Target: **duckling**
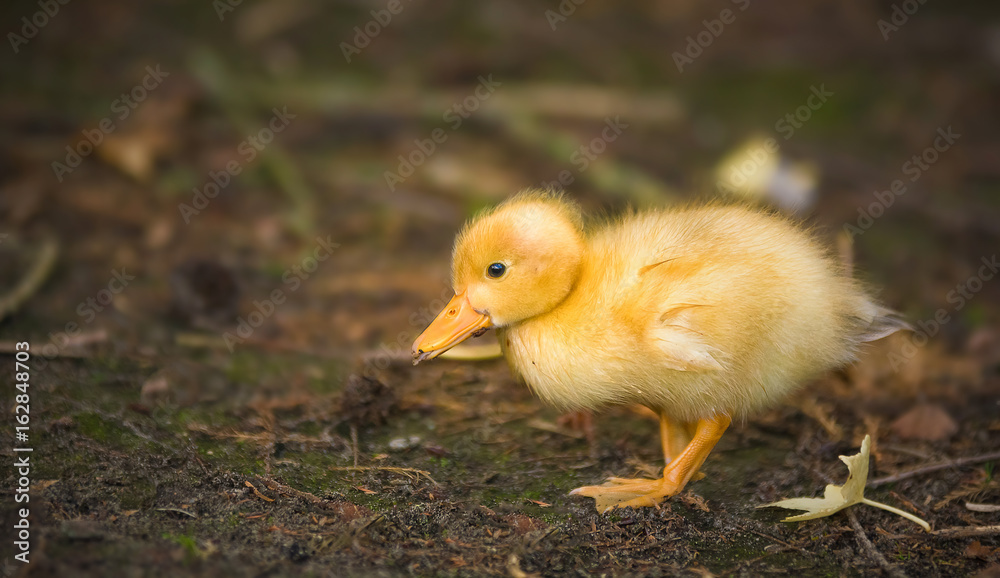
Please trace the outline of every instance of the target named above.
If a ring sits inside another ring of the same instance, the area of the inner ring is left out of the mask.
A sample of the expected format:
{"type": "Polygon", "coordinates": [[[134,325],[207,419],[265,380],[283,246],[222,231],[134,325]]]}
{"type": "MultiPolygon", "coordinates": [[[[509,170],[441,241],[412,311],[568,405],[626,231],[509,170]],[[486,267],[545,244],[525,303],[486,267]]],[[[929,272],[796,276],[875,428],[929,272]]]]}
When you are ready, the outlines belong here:
{"type": "Polygon", "coordinates": [[[843,274],[836,260],[805,230],[788,219],[745,206],[717,204],[635,212],[586,228],[579,207],[563,195],[527,190],[471,220],[457,236],[452,259],[453,298],[412,345],[414,364],[433,358],[466,339],[494,328],[509,366],[542,400],[567,411],[592,410],[616,404],[642,404],[657,412],[666,467],[660,480],[612,478],[602,485],[580,487],[570,493],[594,498],[598,509],[651,506],[680,492],[694,477],[731,422],[778,403],[800,385],[826,371],[853,362],[860,345],[908,327],[895,313],[877,304],[859,283],[843,274]]]}

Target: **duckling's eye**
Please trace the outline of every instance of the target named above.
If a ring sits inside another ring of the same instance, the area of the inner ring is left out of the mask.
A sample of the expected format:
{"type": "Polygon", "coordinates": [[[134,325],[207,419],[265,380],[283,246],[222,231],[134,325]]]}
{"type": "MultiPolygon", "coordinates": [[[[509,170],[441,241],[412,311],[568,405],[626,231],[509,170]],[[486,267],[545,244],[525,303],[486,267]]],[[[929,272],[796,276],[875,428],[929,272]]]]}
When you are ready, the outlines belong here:
{"type": "Polygon", "coordinates": [[[487,275],[492,278],[500,278],[505,274],[506,270],[506,266],[502,263],[497,262],[497,263],[490,264],[487,268],[487,275]]]}

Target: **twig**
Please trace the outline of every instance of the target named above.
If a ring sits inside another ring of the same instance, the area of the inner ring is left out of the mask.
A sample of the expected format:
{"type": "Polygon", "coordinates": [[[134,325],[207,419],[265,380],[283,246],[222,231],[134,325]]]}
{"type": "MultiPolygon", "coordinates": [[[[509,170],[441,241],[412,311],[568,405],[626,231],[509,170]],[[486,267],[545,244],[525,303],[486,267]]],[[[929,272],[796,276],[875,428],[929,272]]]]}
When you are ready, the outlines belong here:
{"type": "Polygon", "coordinates": [[[205,465],[198,455],[197,448],[194,443],[189,436],[187,436],[188,448],[189,452],[196,462],[200,467],[206,476],[210,476],[210,472],[205,465]]]}
{"type": "Polygon", "coordinates": [[[276,501],[272,498],[268,497],[260,492],[250,481],[245,480],[245,485],[253,490],[253,493],[258,497],[268,502],[273,502],[276,501]]]}
{"type": "Polygon", "coordinates": [[[199,518],[196,514],[182,509],[176,508],[156,508],[156,511],[179,514],[191,517],[192,518],[199,518]]]}
{"type": "Polygon", "coordinates": [[[801,547],[790,544],[766,533],[760,532],[751,528],[745,528],[750,531],[762,537],[764,537],[773,541],[780,545],[784,546],[787,549],[792,549],[797,550],[807,555],[811,555],[811,553],[801,547]]]}
{"type": "Polygon", "coordinates": [[[929,534],[936,537],[953,538],[967,538],[972,537],[1000,535],[1000,525],[992,526],[962,527],[955,527],[940,529],[929,534]]]}
{"type": "Polygon", "coordinates": [[[302,499],[314,504],[325,504],[327,501],[308,492],[302,491],[280,483],[270,477],[258,476],[258,480],[269,489],[285,495],[302,499]]]}
{"type": "Polygon", "coordinates": [[[59,245],[54,237],[45,238],[32,267],[13,290],[6,295],[0,297],[0,320],[17,311],[26,300],[38,291],[51,272],[56,261],[59,251],[59,245]]]}
{"type": "Polygon", "coordinates": [[[971,456],[925,466],[869,481],[867,487],[874,487],[895,482],[917,476],[935,472],[945,469],[995,460],[1000,460],[1000,451],[976,456],[971,456]]]}
{"type": "Polygon", "coordinates": [[[887,559],[881,554],[870,540],[858,520],[855,514],[850,508],[845,511],[859,542],[868,555],[878,563],[881,568],[891,576],[898,578],[906,578],[905,574],[895,566],[889,563],[887,559]]]}
{"type": "Polygon", "coordinates": [[[333,471],[350,471],[354,472],[373,471],[385,471],[404,475],[413,478],[421,476],[425,477],[436,486],[441,486],[430,475],[427,471],[410,468],[386,466],[347,466],[339,467],[331,466],[329,469],[333,471]]]}
{"type": "MultiPolygon", "coordinates": [[[[108,332],[104,329],[99,329],[94,331],[81,333],[70,337],[57,348],[55,352],[47,352],[41,355],[48,359],[59,358],[86,359],[92,357],[92,353],[78,349],[96,343],[102,343],[108,340],[108,332]]],[[[19,350],[15,341],[0,341],[0,354],[16,354],[19,350]]]]}

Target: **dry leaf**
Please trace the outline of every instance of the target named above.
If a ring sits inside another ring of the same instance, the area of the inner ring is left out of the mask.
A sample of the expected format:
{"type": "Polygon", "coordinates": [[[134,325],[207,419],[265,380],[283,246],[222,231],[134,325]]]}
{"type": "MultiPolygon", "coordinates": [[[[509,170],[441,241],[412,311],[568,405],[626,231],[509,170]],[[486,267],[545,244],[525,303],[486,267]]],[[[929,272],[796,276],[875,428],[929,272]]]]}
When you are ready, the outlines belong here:
{"type": "Polygon", "coordinates": [[[870,450],[870,436],[866,435],[862,443],[860,453],[852,456],[840,456],[841,460],[847,465],[850,473],[847,480],[843,486],[827,484],[823,498],[793,498],[763,505],[758,507],[779,507],[788,509],[805,510],[807,513],[785,518],[783,522],[810,520],[828,516],[855,504],[862,503],[886,510],[911,520],[930,532],[930,525],[920,518],[896,508],[865,498],[863,494],[867,481],[870,450]]]}
{"type": "Polygon", "coordinates": [[[537,505],[544,508],[547,507],[551,507],[551,504],[545,503],[546,502],[530,499],[526,500],[537,505]]]}
{"type": "Polygon", "coordinates": [[[996,551],[989,547],[983,546],[979,540],[976,540],[969,544],[964,551],[963,555],[968,558],[973,558],[988,559],[993,556],[996,551]]]}
{"type": "Polygon", "coordinates": [[[898,418],[890,426],[891,430],[903,439],[931,441],[940,441],[950,438],[958,432],[958,426],[948,413],[940,406],[935,404],[922,404],[916,406],[898,418]]]}
{"type": "Polygon", "coordinates": [[[354,488],[368,495],[374,495],[378,493],[377,491],[371,490],[360,485],[356,486],[354,486],[354,488]]]}

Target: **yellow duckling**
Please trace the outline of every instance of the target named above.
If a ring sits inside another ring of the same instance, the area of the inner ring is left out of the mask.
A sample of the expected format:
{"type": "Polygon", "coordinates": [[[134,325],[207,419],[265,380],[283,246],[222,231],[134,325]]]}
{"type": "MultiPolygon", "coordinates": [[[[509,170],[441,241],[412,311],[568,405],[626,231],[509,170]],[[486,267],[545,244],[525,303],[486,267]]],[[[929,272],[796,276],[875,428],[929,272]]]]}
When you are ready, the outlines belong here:
{"type": "Polygon", "coordinates": [[[508,364],[543,400],[567,410],[594,409],[613,404],[641,403],[659,413],[666,468],[659,480],[613,478],[603,485],[578,488],[571,493],[596,498],[597,509],[650,506],[681,491],[693,477],[732,421],[779,402],[802,382],[853,360],[859,345],[908,327],[869,297],[858,283],[842,274],[837,262],[806,232],[789,220],[746,207],[718,205],[633,213],[585,230],[579,208],[561,196],[525,191],[469,222],[457,238],[453,255],[453,299],[416,340],[412,349],[415,364],[435,357],[464,340],[494,327],[508,364]]]}

